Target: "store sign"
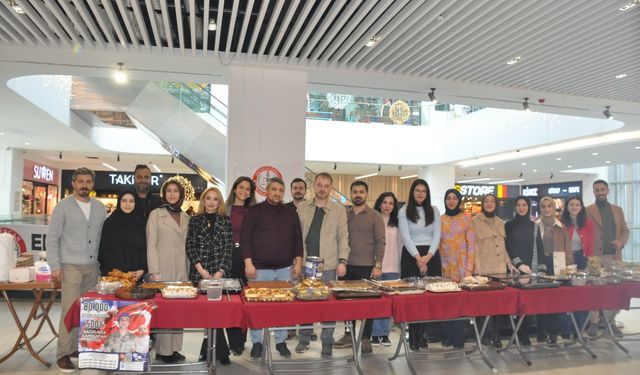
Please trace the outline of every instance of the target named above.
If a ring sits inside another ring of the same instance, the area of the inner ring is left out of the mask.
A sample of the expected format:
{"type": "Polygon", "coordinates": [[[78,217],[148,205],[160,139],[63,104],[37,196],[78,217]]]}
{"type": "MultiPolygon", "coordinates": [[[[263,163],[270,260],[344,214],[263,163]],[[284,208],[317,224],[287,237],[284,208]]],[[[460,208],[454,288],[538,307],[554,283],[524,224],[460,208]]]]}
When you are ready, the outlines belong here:
{"type": "Polygon", "coordinates": [[[537,197],[546,196],[557,197],[580,196],[582,193],[582,181],[577,181],[573,182],[551,184],[547,184],[524,186],[522,188],[522,195],[528,197],[537,197]]]}
{"type": "MultiPolygon", "coordinates": [[[[116,173],[109,173],[110,180],[112,185],[116,185],[131,186],[135,184],[134,174],[116,173]]],[[[160,177],[151,175],[151,186],[159,186],[160,177]]]]}
{"type": "Polygon", "coordinates": [[[59,170],[55,168],[28,160],[24,160],[23,171],[23,179],[26,180],[46,183],[49,184],[57,184],[59,170]]]}
{"type": "MultiPolygon", "coordinates": [[[[126,189],[134,189],[135,185],[135,178],[133,172],[117,172],[95,171],[94,190],[99,193],[104,192],[117,192],[126,189]]],[[[155,193],[159,192],[162,184],[168,179],[177,175],[174,173],[163,173],[159,174],[152,174],[151,179],[151,191],[155,193]]],[[[180,174],[184,177],[189,180],[197,193],[204,191],[207,186],[207,182],[200,176],[196,174],[180,174]]],[[[71,188],[71,181],[74,170],[62,170],[62,187],[67,189],[71,188]]]]}
{"type": "Polygon", "coordinates": [[[490,194],[494,194],[495,190],[495,185],[459,185],[457,187],[460,192],[463,196],[484,196],[490,194]]]}

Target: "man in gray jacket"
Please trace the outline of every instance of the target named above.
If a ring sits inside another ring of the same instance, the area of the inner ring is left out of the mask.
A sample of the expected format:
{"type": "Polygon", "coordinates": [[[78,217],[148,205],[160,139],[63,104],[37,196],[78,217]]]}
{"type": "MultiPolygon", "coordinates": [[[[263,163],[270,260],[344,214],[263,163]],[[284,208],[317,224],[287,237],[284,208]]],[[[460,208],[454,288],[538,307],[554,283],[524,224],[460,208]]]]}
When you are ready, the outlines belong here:
{"type": "Polygon", "coordinates": [[[105,206],[96,199],[92,199],[89,195],[94,186],[95,175],[93,171],[84,167],[76,170],[72,178],[73,195],[63,199],[56,205],[50,221],[46,240],[47,250],[47,259],[52,271],[52,278],[56,281],[61,281],[62,301],[62,313],[60,317],[59,334],[57,346],[57,360],[56,365],[59,371],[66,373],[73,373],[75,368],[69,357],[78,349],[77,332],[67,332],[64,323],[64,318],[73,302],[84,293],[96,285],[99,276],[98,251],[102,227],[106,216],[105,206]]]}

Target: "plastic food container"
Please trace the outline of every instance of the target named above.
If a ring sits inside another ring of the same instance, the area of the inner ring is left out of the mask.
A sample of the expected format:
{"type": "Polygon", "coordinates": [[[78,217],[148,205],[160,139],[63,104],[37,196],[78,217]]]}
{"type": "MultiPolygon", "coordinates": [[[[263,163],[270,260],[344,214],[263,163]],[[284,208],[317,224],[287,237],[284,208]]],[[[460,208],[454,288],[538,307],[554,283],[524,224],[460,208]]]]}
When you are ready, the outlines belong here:
{"type": "Polygon", "coordinates": [[[207,299],[211,301],[217,301],[221,300],[222,296],[222,294],[223,286],[219,284],[209,284],[206,288],[207,299]]]}

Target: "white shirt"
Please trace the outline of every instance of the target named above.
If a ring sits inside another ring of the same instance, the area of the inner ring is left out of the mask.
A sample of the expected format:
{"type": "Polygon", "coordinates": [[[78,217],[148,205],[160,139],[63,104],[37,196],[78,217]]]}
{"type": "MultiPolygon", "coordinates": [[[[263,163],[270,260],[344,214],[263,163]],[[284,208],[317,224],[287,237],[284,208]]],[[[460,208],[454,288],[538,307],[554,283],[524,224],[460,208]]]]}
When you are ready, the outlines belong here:
{"type": "Polygon", "coordinates": [[[91,201],[87,202],[82,202],[76,199],[76,201],[83,212],[87,220],[89,220],[91,208],[91,201]]]}

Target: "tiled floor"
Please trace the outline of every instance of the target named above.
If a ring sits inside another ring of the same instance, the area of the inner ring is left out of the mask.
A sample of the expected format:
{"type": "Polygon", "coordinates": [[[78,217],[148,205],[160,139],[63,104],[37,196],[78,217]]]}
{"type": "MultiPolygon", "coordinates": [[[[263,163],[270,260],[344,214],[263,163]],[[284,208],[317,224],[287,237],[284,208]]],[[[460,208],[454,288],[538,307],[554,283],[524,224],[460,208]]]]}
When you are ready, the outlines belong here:
{"type": "MultiPolygon", "coordinates": [[[[582,374],[605,374],[609,375],[640,374],[640,341],[623,343],[630,351],[631,356],[626,355],[607,341],[601,339],[592,344],[599,359],[593,360],[583,352],[575,350],[569,352],[535,353],[530,356],[533,363],[533,367],[526,367],[518,358],[511,354],[501,354],[491,351],[489,355],[490,359],[498,369],[499,373],[571,375],[582,374]]],[[[478,357],[416,364],[418,373],[435,373],[439,375],[491,374],[489,370],[478,357]]],[[[406,361],[403,356],[392,362],[388,361],[395,347],[374,347],[374,355],[361,359],[363,372],[368,375],[397,374],[410,374],[406,361]]],[[[0,365],[0,374],[57,374],[55,367],[47,369],[29,356],[27,350],[23,349],[0,365]]],[[[232,357],[232,364],[228,366],[218,366],[218,373],[222,375],[246,375],[267,373],[258,362],[249,360],[250,343],[247,343],[246,352],[240,357],[232,357]]],[[[0,305],[0,352],[5,353],[12,346],[17,335],[17,330],[4,300],[0,305]]],[[[202,336],[199,332],[185,335],[183,353],[191,360],[196,360],[202,336]]],[[[625,324],[624,332],[640,332],[640,310],[622,312],[618,319],[625,324]]],[[[294,359],[310,359],[319,357],[320,343],[312,343],[310,350],[304,354],[293,354],[294,359]]],[[[42,352],[43,357],[53,362],[55,357],[55,341],[42,352]]],[[[16,302],[21,315],[25,316],[31,304],[27,302],[16,302]]],[[[34,341],[37,349],[51,337],[46,331],[42,338],[34,341]]],[[[333,374],[356,374],[353,369],[340,369],[329,372],[333,374]]],[[[60,309],[57,303],[52,313],[52,319],[57,325],[60,309]]],[[[399,330],[395,330],[390,338],[397,344],[399,330]]],[[[297,340],[288,341],[288,345],[292,353],[297,340]]],[[[336,350],[333,355],[349,354],[347,350],[336,350]]],[[[98,372],[91,370],[83,370],[82,374],[93,374],[98,372]]],[[[634,306],[640,306],[640,301],[634,300],[634,306]]],[[[328,371],[314,371],[314,373],[327,373],[328,371]]],[[[341,330],[336,329],[336,338],[341,330]]],[[[202,366],[193,369],[203,370],[202,366]]],[[[274,357],[279,356],[274,351],[274,357]]]]}

